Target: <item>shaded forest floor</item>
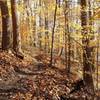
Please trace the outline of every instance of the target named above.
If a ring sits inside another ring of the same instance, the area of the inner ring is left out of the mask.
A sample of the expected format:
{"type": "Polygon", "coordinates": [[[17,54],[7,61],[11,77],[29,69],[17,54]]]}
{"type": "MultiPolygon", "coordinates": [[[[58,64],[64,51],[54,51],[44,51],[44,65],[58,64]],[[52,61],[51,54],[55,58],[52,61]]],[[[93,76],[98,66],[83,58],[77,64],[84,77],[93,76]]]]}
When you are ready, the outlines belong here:
{"type": "MultiPolygon", "coordinates": [[[[29,54],[25,55],[24,61],[16,57],[11,53],[4,52],[0,51],[0,100],[93,100],[93,96],[91,93],[87,93],[86,88],[82,81],[77,74],[70,74],[70,76],[69,78],[66,74],[66,70],[64,69],[60,69],[56,67],[50,67],[48,66],[49,58],[46,54],[36,53],[40,51],[36,50],[37,51],[33,54],[29,54]],[[33,57],[31,56],[29,55],[33,55],[33,57]]],[[[95,94],[95,100],[97,100],[97,96],[95,94]]],[[[100,99],[98,96],[98,100],[100,99]]]]}

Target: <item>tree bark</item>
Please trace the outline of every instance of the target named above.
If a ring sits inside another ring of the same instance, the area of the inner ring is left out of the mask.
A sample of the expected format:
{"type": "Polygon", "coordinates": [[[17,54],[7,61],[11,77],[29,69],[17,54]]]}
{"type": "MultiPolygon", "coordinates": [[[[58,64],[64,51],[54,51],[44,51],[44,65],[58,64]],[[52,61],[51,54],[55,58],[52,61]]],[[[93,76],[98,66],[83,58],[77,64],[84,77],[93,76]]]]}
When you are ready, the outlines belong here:
{"type": "Polygon", "coordinates": [[[17,0],[11,0],[11,5],[12,17],[12,21],[13,27],[12,25],[13,29],[13,50],[16,52],[21,51],[21,39],[20,34],[19,23],[18,19],[17,6],[17,0]]]}
{"type": "Polygon", "coordinates": [[[2,0],[1,2],[0,0],[0,4],[2,19],[2,50],[6,50],[10,49],[11,45],[11,37],[10,24],[9,11],[8,12],[7,0],[2,0]]]}
{"type": "Polygon", "coordinates": [[[71,40],[70,37],[69,27],[69,23],[68,12],[67,11],[69,7],[68,5],[68,1],[65,1],[65,58],[66,66],[67,74],[71,73],[70,72],[71,63],[70,62],[70,58],[71,54],[70,49],[71,48],[70,41],[71,40]],[[68,53],[67,54],[67,52],[68,52],[68,53]]]}
{"type": "Polygon", "coordinates": [[[47,53],[49,48],[49,44],[48,39],[49,41],[49,35],[47,29],[48,31],[48,14],[45,18],[45,31],[46,29],[45,36],[45,52],[47,53]]]}
{"type": "Polygon", "coordinates": [[[88,31],[89,31],[87,27],[88,23],[88,17],[87,19],[88,16],[88,12],[86,11],[87,7],[87,0],[81,0],[81,20],[82,32],[83,40],[82,38],[83,47],[84,51],[83,49],[83,78],[85,83],[88,88],[86,88],[90,91],[89,92],[93,93],[94,91],[94,87],[92,73],[92,63],[93,65],[92,60],[92,55],[93,49],[94,48],[90,47],[89,42],[90,44],[90,40],[88,35],[88,31]]]}
{"type": "Polygon", "coordinates": [[[54,22],[52,32],[52,36],[51,49],[51,57],[50,62],[50,66],[52,66],[53,60],[53,55],[54,43],[54,36],[55,30],[56,20],[57,8],[57,0],[56,1],[55,9],[54,16],[54,22]]]}

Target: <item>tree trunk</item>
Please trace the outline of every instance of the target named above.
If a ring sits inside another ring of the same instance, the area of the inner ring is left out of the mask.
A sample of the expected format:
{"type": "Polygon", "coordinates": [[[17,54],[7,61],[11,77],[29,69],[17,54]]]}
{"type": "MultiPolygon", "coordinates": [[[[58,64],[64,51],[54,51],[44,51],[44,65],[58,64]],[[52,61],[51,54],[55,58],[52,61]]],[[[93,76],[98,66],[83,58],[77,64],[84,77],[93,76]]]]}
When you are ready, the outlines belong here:
{"type": "Polygon", "coordinates": [[[45,36],[45,52],[47,53],[48,46],[47,48],[48,45],[48,41],[49,37],[47,30],[48,30],[48,16],[46,16],[45,19],[45,31],[46,29],[45,36]]]}
{"type": "MultiPolygon", "coordinates": [[[[42,36],[42,32],[41,31],[38,33],[39,43],[39,48],[42,49],[42,40],[41,42],[42,36]]],[[[41,12],[40,10],[39,17],[39,27],[41,30],[42,25],[42,19],[41,12]]],[[[42,3],[42,2],[43,1],[39,0],[39,7],[41,7],[42,3]]]]}
{"type": "Polygon", "coordinates": [[[70,43],[70,38],[69,25],[69,21],[67,9],[69,8],[68,3],[68,1],[65,1],[65,56],[66,66],[67,74],[71,73],[70,72],[70,66],[71,68],[70,58],[71,54],[70,51],[71,46],[70,43]],[[68,53],[67,54],[67,52],[68,52],[68,53]]]}
{"type": "Polygon", "coordinates": [[[88,88],[88,91],[91,93],[95,92],[94,91],[94,87],[92,73],[92,64],[93,66],[92,59],[92,55],[93,49],[94,48],[90,47],[89,42],[90,44],[90,38],[89,40],[88,31],[90,30],[87,29],[88,21],[88,17],[87,19],[88,15],[88,14],[86,10],[87,6],[87,0],[81,0],[81,23],[82,29],[83,41],[82,39],[83,46],[83,50],[84,48],[83,53],[83,78],[85,83],[88,88]]]}
{"type": "Polygon", "coordinates": [[[53,55],[54,43],[54,35],[56,22],[57,9],[57,0],[56,1],[55,9],[54,16],[54,22],[52,32],[52,36],[51,49],[51,57],[50,62],[50,66],[52,66],[53,60],[53,55]]]}
{"type": "Polygon", "coordinates": [[[13,50],[16,52],[21,51],[21,39],[20,34],[19,23],[18,19],[17,6],[17,0],[11,0],[11,5],[12,17],[13,31],[13,50]]]}
{"type": "Polygon", "coordinates": [[[9,11],[8,12],[7,0],[2,0],[1,2],[0,0],[0,4],[2,19],[2,50],[6,50],[10,49],[11,45],[11,37],[10,24],[9,11]]]}

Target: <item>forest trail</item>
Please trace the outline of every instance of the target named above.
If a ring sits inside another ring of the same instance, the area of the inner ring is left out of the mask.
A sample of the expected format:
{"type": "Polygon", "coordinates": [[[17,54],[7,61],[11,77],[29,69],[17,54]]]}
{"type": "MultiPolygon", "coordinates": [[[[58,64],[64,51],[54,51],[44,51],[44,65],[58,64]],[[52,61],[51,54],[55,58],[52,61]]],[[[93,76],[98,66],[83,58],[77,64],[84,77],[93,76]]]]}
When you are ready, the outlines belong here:
{"type": "MultiPolygon", "coordinates": [[[[0,72],[1,73],[0,78],[0,98],[3,100],[15,100],[15,98],[24,98],[25,95],[25,98],[29,98],[29,94],[30,96],[31,99],[33,95],[34,95],[34,98],[32,100],[35,100],[35,98],[50,98],[52,97],[49,95],[54,95],[55,90],[58,86],[60,90],[59,91],[67,93],[69,90],[69,88],[65,85],[67,85],[68,79],[65,73],[63,76],[63,72],[55,68],[50,68],[46,66],[38,67],[41,65],[35,65],[34,67],[34,63],[25,59],[24,61],[17,58],[13,55],[4,52],[0,52],[0,66],[2,66],[0,72]],[[51,94],[48,93],[52,92],[51,93],[51,94]],[[63,84],[62,86],[60,85],[63,84]],[[47,93],[44,93],[45,92],[47,93]]],[[[59,98],[55,96],[53,96],[56,98],[59,98]]],[[[70,84],[69,82],[68,84],[70,84]]],[[[56,93],[55,95],[57,95],[56,93]]]]}
{"type": "Polygon", "coordinates": [[[60,98],[65,98],[64,100],[70,100],[73,98],[77,100],[81,100],[87,97],[85,93],[86,90],[82,90],[83,86],[81,82],[81,80],[80,83],[80,88],[76,89],[78,88],[74,87],[78,80],[80,80],[80,79],[79,78],[76,74],[72,74],[71,73],[70,78],[66,75],[66,70],[62,70],[55,67],[48,67],[47,63],[45,63],[43,62],[46,54],[42,55],[42,60],[38,59],[41,61],[36,60],[35,56],[38,55],[36,56],[41,56],[40,53],[39,54],[39,55],[36,53],[37,52],[39,52],[39,50],[36,50],[36,47],[34,50],[36,51],[34,55],[31,51],[31,55],[33,56],[28,56],[28,52],[26,55],[25,59],[23,60],[20,59],[15,57],[13,54],[4,52],[0,52],[0,66],[3,66],[1,67],[0,68],[0,100],[12,100],[21,99],[25,98],[25,100],[41,100],[40,98],[42,98],[42,100],[63,100],[63,99],[60,98]],[[75,88],[76,88],[75,91],[70,94],[70,92],[75,88]],[[34,56],[34,60],[30,58],[34,56]],[[83,96],[84,95],[86,96],[83,96]]]}
{"type": "MultiPolygon", "coordinates": [[[[40,63],[41,62],[45,64],[49,64],[50,58],[48,57],[50,57],[47,53],[46,55],[44,51],[39,49],[40,48],[32,47],[28,47],[27,45],[27,48],[23,48],[24,51],[25,49],[24,53],[25,51],[25,54],[27,54],[31,56],[34,62],[34,64],[38,63],[40,62],[37,60],[41,59],[40,63]]],[[[83,74],[82,68],[82,64],[80,67],[79,62],[72,60],[71,64],[72,63],[71,67],[72,65],[71,69],[72,73],[73,73],[79,77],[77,78],[82,78],[83,74]]],[[[65,65],[63,65],[61,60],[64,60],[62,59],[58,59],[58,61],[56,62],[59,62],[54,65],[56,69],[57,68],[63,70],[65,70],[66,66],[65,68],[65,65]]],[[[97,77],[96,79],[97,75],[96,77],[96,70],[93,76],[94,78],[94,83],[95,87],[97,83],[97,77]]],[[[98,82],[98,87],[100,87],[100,67],[98,73],[99,77],[98,75],[99,79],[98,77],[99,84],[98,82]]],[[[97,66],[100,66],[100,62],[99,65],[97,66]]]]}
{"type": "Polygon", "coordinates": [[[0,0],[0,100],[100,100],[100,0],[0,0]]]}

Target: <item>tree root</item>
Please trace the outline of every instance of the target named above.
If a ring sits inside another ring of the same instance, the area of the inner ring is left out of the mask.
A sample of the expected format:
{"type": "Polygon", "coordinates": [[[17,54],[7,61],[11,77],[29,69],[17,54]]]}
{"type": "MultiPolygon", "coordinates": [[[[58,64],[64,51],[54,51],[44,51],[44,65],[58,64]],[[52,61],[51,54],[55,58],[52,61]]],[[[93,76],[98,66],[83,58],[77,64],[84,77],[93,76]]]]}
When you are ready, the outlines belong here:
{"type": "Polygon", "coordinates": [[[14,68],[15,72],[16,72],[22,75],[34,75],[43,74],[43,71],[35,72],[27,72],[22,70],[17,67],[14,68]]]}

